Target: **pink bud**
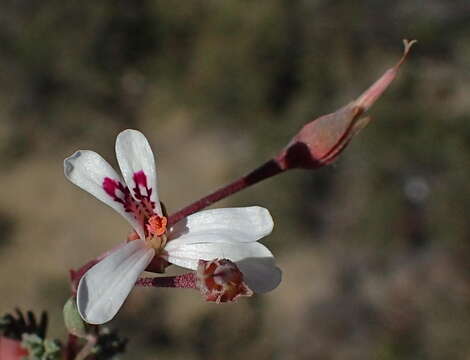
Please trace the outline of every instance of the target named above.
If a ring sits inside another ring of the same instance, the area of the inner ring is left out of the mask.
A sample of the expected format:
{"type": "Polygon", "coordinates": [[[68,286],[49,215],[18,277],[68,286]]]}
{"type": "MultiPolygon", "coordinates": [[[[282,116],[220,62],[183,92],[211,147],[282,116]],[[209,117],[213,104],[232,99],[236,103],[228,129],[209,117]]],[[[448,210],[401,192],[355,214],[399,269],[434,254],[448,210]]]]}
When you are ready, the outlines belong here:
{"type": "Polygon", "coordinates": [[[251,296],[253,293],[246,284],[243,278],[243,274],[238,268],[236,264],[227,259],[215,259],[211,261],[199,260],[197,272],[198,286],[202,294],[207,301],[219,303],[235,301],[239,296],[251,296]]]}
{"type": "Polygon", "coordinates": [[[402,57],[396,65],[388,70],[370,87],[357,99],[333,113],[325,115],[313,120],[304,126],[293,138],[284,150],[276,157],[276,161],[283,170],[291,168],[307,168],[311,169],[320,167],[328,164],[334,161],[344,149],[355,134],[362,130],[370,121],[370,117],[361,117],[375,102],[382,94],[396,77],[400,67],[405,60],[412,46],[416,41],[412,41],[404,40],[405,49],[402,57]]]}
{"type": "Polygon", "coordinates": [[[28,355],[27,351],[21,347],[21,343],[20,341],[0,336],[0,360],[21,360],[28,355]]]}

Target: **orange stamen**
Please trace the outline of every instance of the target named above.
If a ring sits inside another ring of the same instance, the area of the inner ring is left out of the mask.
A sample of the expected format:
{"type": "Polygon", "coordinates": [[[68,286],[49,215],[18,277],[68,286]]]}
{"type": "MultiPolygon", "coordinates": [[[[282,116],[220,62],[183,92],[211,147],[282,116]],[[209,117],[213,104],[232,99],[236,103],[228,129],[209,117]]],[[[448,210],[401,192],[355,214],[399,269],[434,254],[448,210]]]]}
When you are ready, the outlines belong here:
{"type": "Polygon", "coordinates": [[[153,215],[148,221],[147,228],[148,232],[157,236],[159,236],[163,235],[166,231],[167,222],[167,218],[164,216],[153,215]]]}

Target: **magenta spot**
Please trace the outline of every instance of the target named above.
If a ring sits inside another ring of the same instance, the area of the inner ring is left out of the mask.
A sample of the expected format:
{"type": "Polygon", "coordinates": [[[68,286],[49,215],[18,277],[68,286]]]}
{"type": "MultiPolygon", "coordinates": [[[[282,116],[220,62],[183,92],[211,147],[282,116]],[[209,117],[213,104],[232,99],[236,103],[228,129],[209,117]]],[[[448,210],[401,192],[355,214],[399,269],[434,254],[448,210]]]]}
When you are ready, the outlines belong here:
{"type": "Polygon", "coordinates": [[[103,190],[115,201],[121,204],[126,212],[132,213],[134,217],[142,226],[144,231],[147,232],[147,231],[144,225],[150,217],[154,216],[155,203],[149,199],[152,193],[152,189],[147,187],[147,177],[143,171],[140,171],[133,174],[133,179],[137,185],[132,189],[134,196],[132,198],[129,188],[121,183],[120,181],[107,177],[103,178],[102,186],[103,190]]]}
{"type": "Polygon", "coordinates": [[[114,198],[116,195],[116,191],[118,188],[120,183],[117,181],[107,177],[103,180],[103,185],[102,183],[103,188],[107,194],[114,198]]]}
{"type": "Polygon", "coordinates": [[[144,205],[150,213],[153,213],[153,209],[155,208],[155,203],[150,200],[151,195],[153,189],[149,187],[148,188],[147,177],[143,170],[133,173],[133,179],[136,185],[132,190],[135,198],[144,203],[144,205]]]}
{"type": "Polygon", "coordinates": [[[147,188],[147,178],[143,170],[140,171],[133,174],[133,179],[136,184],[144,187],[147,188]]]}
{"type": "Polygon", "coordinates": [[[113,198],[113,200],[122,204],[126,212],[131,212],[131,204],[134,200],[131,198],[129,189],[120,182],[116,180],[107,177],[105,177],[102,184],[103,188],[108,195],[113,198]]]}

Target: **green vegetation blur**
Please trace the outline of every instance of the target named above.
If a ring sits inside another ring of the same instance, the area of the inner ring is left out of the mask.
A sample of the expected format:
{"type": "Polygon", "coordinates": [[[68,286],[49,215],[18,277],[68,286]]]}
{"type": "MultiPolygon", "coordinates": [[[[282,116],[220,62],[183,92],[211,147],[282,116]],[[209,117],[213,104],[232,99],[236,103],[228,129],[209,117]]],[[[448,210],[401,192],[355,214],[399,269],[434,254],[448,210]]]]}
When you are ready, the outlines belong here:
{"type": "Polygon", "coordinates": [[[53,337],[65,337],[61,309],[69,295],[68,272],[126,238],[129,228],[113,211],[64,180],[61,161],[79,148],[96,150],[115,166],[114,137],[125,128],[137,128],[146,134],[156,154],[160,196],[171,213],[253,168],[278,152],[305,122],[339,108],[360,94],[402,55],[402,38],[419,39],[397,79],[369,113],[374,120],[352,143],[335,165],[313,172],[296,170],[265,181],[215,206],[261,205],[270,209],[275,221],[275,231],[262,241],[273,250],[284,273],[282,285],[271,293],[225,305],[206,304],[194,290],[136,288],[111,326],[130,339],[126,359],[320,359],[343,360],[384,359],[468,359],[470,355],[470,185],[470,3],[466,0],[354,1],[294,0],[252,1],[241,0],[168,2],[154,0],[74,1],[2,0],[0,7],[0,314],[16,308],[50,311],[53,337]]]}

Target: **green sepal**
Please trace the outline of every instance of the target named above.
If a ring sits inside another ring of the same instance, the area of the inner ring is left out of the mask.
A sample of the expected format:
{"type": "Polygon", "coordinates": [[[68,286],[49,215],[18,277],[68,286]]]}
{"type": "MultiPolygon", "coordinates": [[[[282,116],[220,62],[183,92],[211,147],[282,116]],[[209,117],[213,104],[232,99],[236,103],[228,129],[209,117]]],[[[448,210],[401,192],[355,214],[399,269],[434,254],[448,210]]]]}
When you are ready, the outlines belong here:
{"type": "Polygon", "coordinates": [[[78,310],[75,297],[71,297],[65,304],[63,309],[63,313],[65,325],[69,333],[78,337],[85,338],[87,335],[87,324],[84,322],[79,313],[78,310]]]}

